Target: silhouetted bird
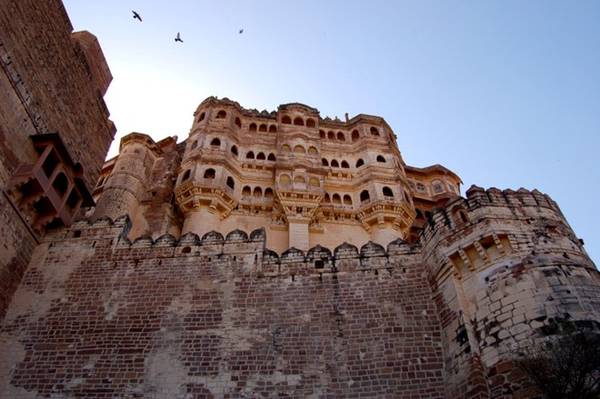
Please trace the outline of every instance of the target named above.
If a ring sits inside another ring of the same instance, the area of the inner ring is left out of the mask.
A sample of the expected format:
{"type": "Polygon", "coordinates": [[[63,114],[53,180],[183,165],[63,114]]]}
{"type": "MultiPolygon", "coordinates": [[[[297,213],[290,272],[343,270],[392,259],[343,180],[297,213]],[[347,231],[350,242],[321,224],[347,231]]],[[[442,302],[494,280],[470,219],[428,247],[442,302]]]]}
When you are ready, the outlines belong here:
{"type": "Polygon", "coordinates": [[[132,10],[133,16],[134,19],[138,19],[141,23],[142,21],[142,19],[140,15],[136,11],[132,10]]]}
{"type": "Polygon", "coordinates": [[[180,37],[180,33],[178,32],[176,37],[175,40],[174,38],[175,42],[179,42],[183,43],[183,41],[180,37]]]}
{"type": "Polygon", "coordinates": [[[240,29],[238,33],[241,34],[244,32],[244,29],[240,29]]]}

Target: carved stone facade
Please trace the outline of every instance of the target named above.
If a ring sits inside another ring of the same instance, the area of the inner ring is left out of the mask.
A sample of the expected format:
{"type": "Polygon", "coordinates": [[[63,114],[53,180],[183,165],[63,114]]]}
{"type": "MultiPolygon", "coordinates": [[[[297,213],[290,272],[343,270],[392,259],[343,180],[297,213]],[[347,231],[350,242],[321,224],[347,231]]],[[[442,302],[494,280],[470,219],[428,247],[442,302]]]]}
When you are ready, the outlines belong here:
{"type": "Polygon", "coordinates": [[[0,9],[2,21],[0,85],[8,90],[0,102],[1,231],[5,246],[0,247],[0,398],[271,398],[275,397],[480,398],[532,398],[540,396],[513,363],[518,351],[573,326],[600,333],[600,275],[554,201],[538,191],[485,189],[473,186],[460,196],[460,177],[442,166],[414,167],[404,164],[391,129],[379,116],[359,115],[344,121],[322,118],[316,109],[297,103],[281,105],[276,112],[249,110],[228,99],[207,98],[197,109],[188,139],[169,138],[156,142],[148,135],[133,132],[122,139],[118,156],[104,163],[97,184],[90,195],[89,185],[97,176],[114,129],[100,100],[111,78],[96,40],[88,33],[72,35],[61,3],[19,1],[0,9]],[[44,60],[51,52],[65,57],[54,64],[44,60]],[[47,48],[32,44],[31,37],[44,37],[47,48]],[[38,86],[41,78],[57,85],[38,86]],[[36,24],[23,22],[29,14],[36,24]],[[21,32],[14,23],[29,27],[21,32]],[[64,74],[76,76],[72,83],[64,74]]]}
{"type": "Polygon", "coordinates": [[[147,218],[156,216],[143,204],[153,200],[169,178],[174,185],[175,202],[170,202],[170,197],[163,198],[171,224],[168,231],[174,234],[194,233],[201,235],[213,230],[224,234],[236,228],[248,230],[264,227],[267,233],[267,246],[281,253],[291,246],[305,251],[317,244],[333,248],[345,242],[360,246],[372,240],[384,246],[398,238],[416,240],[416,234],[433,208],[458,195],[461,181],[457,175],[439,165],[421,169],[406,166],[397,147],[394,133],[383,118],[362,114],[344,122],[321,117],[316,109],[297,103],[281,105],[276,112],[249,110],[230,100],[210,97],[199,105],[188,139],[178,146],[165,147],[170,140],[154,143],[150,137],[135,132],[122,140],[120,154],[105,165],[99,185],[94,194],[99,199],[95,217],[107,216],[115,219],[126,212],[132,216],[133,227],[130,239],[145,234],[155,236],[162,231],[149,229],[147,218]],[[169,176],[157,183],[153,177],[155,164],[163,168],[169,176]]]}

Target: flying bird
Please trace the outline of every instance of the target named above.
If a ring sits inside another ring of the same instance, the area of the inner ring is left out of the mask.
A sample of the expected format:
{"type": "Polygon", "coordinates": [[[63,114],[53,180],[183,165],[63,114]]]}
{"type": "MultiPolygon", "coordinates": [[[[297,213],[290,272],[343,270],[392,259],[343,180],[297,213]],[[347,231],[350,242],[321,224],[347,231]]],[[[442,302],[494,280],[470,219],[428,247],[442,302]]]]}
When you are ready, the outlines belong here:
{"type": "Polygon", "coordinates": [[[174,38],[175,42],[179,42],[183,43],[183,41],[180,36],[180,33],[178,32],[176,37],[175,40],[174,38]]]}
{"type": "Polygon", "coordinates": [[[244,29],[240,29],[238,33],[241,34],[244,32],[244,29]]]}
{"type": "Polygon", "coordinates": [[[138,12],[137,12],[133,10],[132,9],[133,17],[134,19],[138,19],[141,23],[142,21],[142,19],[138,12]]]}

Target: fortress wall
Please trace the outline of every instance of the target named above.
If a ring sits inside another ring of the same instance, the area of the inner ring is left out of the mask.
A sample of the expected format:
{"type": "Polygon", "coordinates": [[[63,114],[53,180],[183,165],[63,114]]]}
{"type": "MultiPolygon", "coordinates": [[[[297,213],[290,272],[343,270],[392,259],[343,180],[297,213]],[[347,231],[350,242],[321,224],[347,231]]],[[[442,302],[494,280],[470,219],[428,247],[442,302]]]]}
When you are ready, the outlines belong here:
{"type": "Polygon", "coordinates": [[[29,0],[10,0],[2,2],[0,10],[0,134],[0,216],[3,244],[0,250],[0,321],[5,313],[7,304],[26,267],[37,240],[20,211],[15,210],[7,193],[14,188],[10,182],[18,167],[34,164],[38,157],[30,138],[34,135],[58,132],[74,162],[83,166],[83,178],[90,191],[94,185],[115,131],[102,97],[111,79],[110,73],[95,37],[86,31],[72,37],[72,26],[61,2],[57,0],[40,2],[29,0]]]}
{"type": "Polygon", "coordinates": [[[305,254],[293,249],[280,256],[265,248],[264,230],[256,230],[249,235],[237,230],[224,237],[212,232],[201,238],[189,233],[177,240],[167,234],[155,240],[142,238],[132,243],[127,242],[128,219],[121,218],[114,222],[102,218],[91,224],[80,222],[69,229],[60,229],[40,245],[0,329],[0,344],[3,355],[0,365],[0,397],[37,398],[53,395],[64,397],[134,397],[177,398],[200,397],[348,397],[443,398],[444,391],[439,321],[417,249],[397,241],[386,250],[371,243],[360,250],[350,245],[339,246],[334,253],[318,246],[305,254]]]}

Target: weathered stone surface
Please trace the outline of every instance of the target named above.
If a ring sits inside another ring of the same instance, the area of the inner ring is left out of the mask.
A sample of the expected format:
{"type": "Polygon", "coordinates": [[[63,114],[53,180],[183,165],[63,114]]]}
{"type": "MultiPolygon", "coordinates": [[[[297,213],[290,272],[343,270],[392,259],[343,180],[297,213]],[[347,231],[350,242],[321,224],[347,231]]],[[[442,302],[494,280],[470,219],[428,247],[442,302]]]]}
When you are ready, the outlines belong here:
{"type": "Polygon", "coordinates": [[[535,398],[535,390],[514,364],[516,352],[574,326],[600,332],[600,275],[555,202],[540,191],[469,188],[465,198],[458,197],[460,178],[439,164],[420,169],[403,164],[392,130],[381,117],[361,114],[344,122],[321,117],[317,109],[296,103],[282,105],[274,112],[249,110],[228,99],[207,98],[197,109],[189,138],[178,144],[175,137],[156,142],[147,134],[133,133],[123,138],[118,156],[105,162],[93,194],[97,204],[70,227],[60,226],[44,209],[43,196],[72,188],[76,177],[93,186],[114,131],[101,98],[112,78],[97,42],[88,32],[74,34],[60,1],[7,1],[0,10],[0,125],[0,306],[0,398],[223,398],[252,397],[535,398]],[[47,168],[55,178],[41,194],[24,169],[44,159],[30,137],[56,131],[57,152],[71,154],[47,168]],[[57,171],[69,169],[69,184],[57,184],[57,171]],[[36,211],[41,230],[34,227],[27,209],[36,211]]]}

